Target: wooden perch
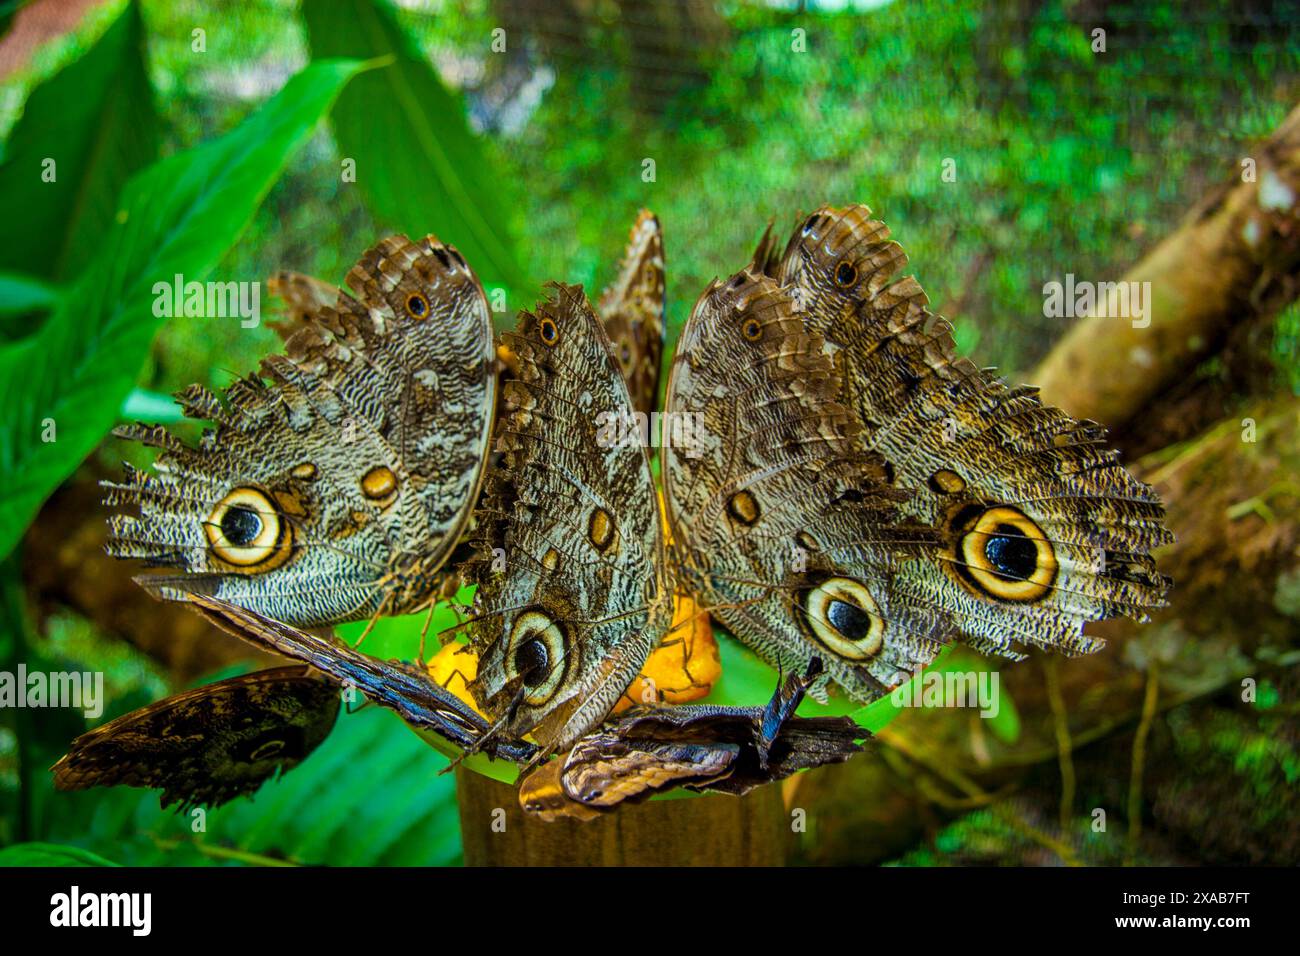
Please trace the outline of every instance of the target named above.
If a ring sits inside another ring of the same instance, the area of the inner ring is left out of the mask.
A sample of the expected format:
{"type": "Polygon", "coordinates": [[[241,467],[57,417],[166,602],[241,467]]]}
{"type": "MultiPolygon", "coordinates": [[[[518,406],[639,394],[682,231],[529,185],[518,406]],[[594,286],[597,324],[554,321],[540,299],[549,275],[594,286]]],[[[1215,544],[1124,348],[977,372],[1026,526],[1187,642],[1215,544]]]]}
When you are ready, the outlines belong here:
{"type": "Polygon", "coordinates": [[[1160,243],[1122,277],[1124,282],[1150,282],[1149,326],[1136,328],[1129,319],[1092,315],[1076,322],[1030,378],[1041,387],[1044,399],[1077,417],[1093,419],[1119,431],[1186,375],[1203,358],[1217,351],[1232,328],[1260,319],[1269,320],[1300,293],[1300,110],[1298,106],[1268,140],[1242,159],[1253,163],[1253,178],[1243,166],[1192,210],[1180,228],[1160,243]]]}
{"type": "Polygon", "coordinates": [[[773,866],[785,863],[793,829],[781,800],[781,787],[766,785],[743,797],[715,794],[676,799],[661,799],[622,808],[608,816],[585,822],[564,819],[549,823],[525,816],[519,806],[517,788],[457,767],[457,789],[465,864],[470,865],[544,865],[548,866],[597,865],[665,866],[678,865],[738,866],[773,866]]]}

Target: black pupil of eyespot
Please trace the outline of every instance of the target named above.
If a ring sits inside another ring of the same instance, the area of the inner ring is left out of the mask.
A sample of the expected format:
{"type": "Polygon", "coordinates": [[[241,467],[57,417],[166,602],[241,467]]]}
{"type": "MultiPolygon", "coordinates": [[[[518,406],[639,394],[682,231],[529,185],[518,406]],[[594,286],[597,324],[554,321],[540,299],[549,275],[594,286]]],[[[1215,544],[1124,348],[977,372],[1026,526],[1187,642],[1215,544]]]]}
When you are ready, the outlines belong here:
{"type": "Polygon", "coordinates": [[[410,312],[416,315],[420,315],[424,314],[426,307],[425,301],[420,296],[411,296],[408,300],[408,308],[410,312]]]}
{"type": "Polygon", "coordinates": [[[864,610],[852,604],[836,599],[831,599],[827,609],[827,618],[837,631],[850,640],[860,640],[869,634],[871,627],[871,618],[864,610]]]}
{"type": "Polygon", "coordinates": [[[1000,577],[1010,580],[1028,580],[1037,568],[1037,547],[1034,541],[1012,525],[1002,524],[997,527],[996,532],[988,538],[985,544],[985,555],[989,563],[1000,577]]]}
{"type": "Polygon", "coordinates": [[[836,274],[837,281],[842,285],[849,285],[856,279],[856,270],[850,263],[842,263],[837,267],[836,274]]]}
{"type": "Polygon", "coordinates": [[[260,516],[248,506],[237,505],[227,509],[222,516],[220,524],[223,536],[230,543],[237,546],[245,546],[254,541],[262,531],[262,522],[260,516]]]}
{"type": "Polygon", "coordinates": [[[746,334],[751,337],[753,337],[757,335],[759,331],[759,326],[754,322],[750,322],[746,327],[746,334]]]}
{"type": "Polygon", "coordinates": [[[545,678],[548,665],[549,657],[546,646],[541,640],[533,639],[521,645],[516,652],[514,661],[516,673],[521,675],[526,686],[532,687],[539,683],[545,678]]]}
{"type": "Polygon", "coordinates": [[[542,334],[545,339],[549,341],[554,339],[556,332],[555,326],[549,322],[542,325],[542,334]]]}

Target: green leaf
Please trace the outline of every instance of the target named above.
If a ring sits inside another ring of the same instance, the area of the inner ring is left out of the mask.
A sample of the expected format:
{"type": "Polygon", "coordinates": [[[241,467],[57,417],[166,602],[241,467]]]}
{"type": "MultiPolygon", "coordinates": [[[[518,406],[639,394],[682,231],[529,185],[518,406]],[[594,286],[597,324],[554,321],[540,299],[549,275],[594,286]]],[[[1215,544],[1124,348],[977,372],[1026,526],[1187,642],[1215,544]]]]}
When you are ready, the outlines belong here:
{"type": "Polygon", "coordinates": [[[12,845],[0,850],[0,867],[115,867],[119,865],[108,860],[92,852],[76,847],[46,843],[32,842],[12,845]]]}
{"type": "Polygon", "coordinates": [[[19,274],[0,272],[0,314],[6,315],[52,308],[57,301],[59,293],[58,288],[43,281],[37,277],[19,274]]]}
{"type": "Polygon", "coordinates": [[[129,3],[89,51],[32,91],[6,145],[4,162],[0,166],[0,205],[10,223],[23,226],[0,232],[0,267],[59,281],[76,275],[92,260],[113,220],[117,196],[131,175],[157,158],[161,130],[145,65],[143,25],[137,3],[129,3]],[[45,181],[51,160],[54,182],[45,181]]]}
{"type": "Polygon", "coordinates": [[[141,420],[156,423],[174,424],[184,420],[183,413],[173,397],[144,389],[136,388],[131,391],[123,402],[119,417],[131,421],[141,420]]]}
{"type": "Polygon", "coordinates": [[[992,734],[1009,747],[1019,740],[1021,732],[1021,720],[1011,695],[1003,683],[999,680],[996,713],[987,718],[989,728],[992,734]]]}
{"type": "Polygon", "coordinates": [[[518,262],[516,235],[509,213],[515,207],[502,194],[509,177],[494,169],[482,142],[469,128],[462,98],[447,89],[423,54],[398,23],[392,8],[381,0],[304,0],[303,7],[313,57],[348,56],[367,58],[394,56],[392,64],[357,79],[341,96],[330,117],[341,155],[356,162],[356,182],[376,217],[388,227],[399,229],[416,238],[432,232],[458,248],[487,285],[502,284],[517,294],[534,291],[518,262]]]}
{"type": "Polygon", "coordinates": [[[125,189],[111,228],[100,239],[100,253],[36,334],[0,348],[0,477],[6,490],[0,506],[0,556],[9,552],[48,493],[70,474],[106,433],[132,386],[162,319],[154,315],[154,285],[179,275],[202,282],[245,228],[292,153],[306,140],[348,80],[367,65],[337,60],[316,62],[292,78],[280,92],[234,130],[210,142],[162,160],[133,178],[125,189]]]}
{"type": "Polygon", "coordinates": [[[59,289],[35,277],[23,275],[0,272],[0,338],[11,340],[30,334],[41,325],[45,317],[58,301],[59,289]]]}

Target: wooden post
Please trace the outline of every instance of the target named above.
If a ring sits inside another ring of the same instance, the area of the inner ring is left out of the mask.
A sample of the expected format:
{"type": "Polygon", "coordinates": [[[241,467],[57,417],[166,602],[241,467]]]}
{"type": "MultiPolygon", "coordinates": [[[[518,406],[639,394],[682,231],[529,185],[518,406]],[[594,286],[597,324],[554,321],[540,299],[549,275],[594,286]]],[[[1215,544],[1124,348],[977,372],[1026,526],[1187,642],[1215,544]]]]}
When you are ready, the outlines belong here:
{"type": "Polygon", "coordinates": [[[461,767],[455,769],[465,865],[473,866],[668,866],[675,865],[738,866],[783,866],[791,849],[792,833],[779,786],[763,786],[743,797],[713,794],[684,799],[654,800],[621,809],[605,817],[587,822],[564,820],[548,823],[526,816],[519,805],[516,788],[461,767]]]}

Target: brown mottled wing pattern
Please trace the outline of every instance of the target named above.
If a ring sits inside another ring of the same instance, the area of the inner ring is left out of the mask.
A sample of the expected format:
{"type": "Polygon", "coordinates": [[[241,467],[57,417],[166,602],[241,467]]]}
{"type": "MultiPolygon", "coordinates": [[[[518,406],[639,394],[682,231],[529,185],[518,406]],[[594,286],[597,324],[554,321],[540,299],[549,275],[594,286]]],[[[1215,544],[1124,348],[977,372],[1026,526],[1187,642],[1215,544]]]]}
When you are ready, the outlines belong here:
{"type": "Polygon", "coordinates": [[[815,663],[808,675],[788,677],[766,707],[725,707],[702,705],[647,709],[635,712],[581,739],[568,753],[533,772],[521,782],[519,800],[525,811],[548,821],[564,817],[586,820],[675,787],[743,794],[762,784],[779,780],[799,770],[844,761],[860,750],[859,741],[868,734],[850,718],[800,718],[792,716],[821,664],[815,663]]]}
{"type": "Polygon", "coordinates": [[[1073,654],[1094,651],[1101,643],[1081,632],[1085,621],[1119,615],[1145,620],[1147,609],[1163,605],[1171,581],[1157,572],[1150,550],[1173,539],[1163,524],[1164,509],[1153,489],[1129,476],[1097,423],[1074,420],[1059,409],[1042,404],[1031,387],[1012,388],[957,355],[949,323],[929,312],[925,293],[911,276],[893,281],[908,259],[884,226],[861,204],[841,210],[825,206],[796,226],[779,269],[780,280],[799,306],[809,332],[824,336],[844,379],[841,400],[855,412],[862,447],[887,458],[898,485],[914,491],[903,512],[941,532],[945,547],[913,566],[910,577],[928,601],[945,608],[967,641],[980,648],[1014,656],[1019,645],[1048,646],[1073,654]]]}
{"type": "MultiPolygon", "coordinates": [[[[664,484],[677,564],[690,589],[716,619],[770,663],[788,672],[802,672],[816,656],[825,662],[825,674],[861,700],[873,700],[933,659],[952,628],[943,611],[918,598],[902,570],[939,543],[932,531],[898,519],[898,503],[906,497],[890,486],[885,463],[855,447],[857,428],[848,409],[834,401],[841,386],[820,337],[805,332],[788,296],[771,278],[744,272],[708,288],[696,305],[678,345],[667,389],[667,415],[693,421],[691,445],[664,442],[664,484]]],[[[809,691],[824,700],[824,680],[809,691]]]]}
{"type": "Polygon", "coordinates": [[[258,375],[242,379],[227,389],[224,402],[202,387],[192,386],[178,396],[187,415],[216,423],[194,448],[159,427],[132,425],[117,433],[162,449],[152,475],[128,468],[123,482],[108,484],[108,504],[133,506],[139,512],[110,518],[109,553],[179,570],[179,574],[142,576],[140,583],[158,596],[178,600],[190,591],[224,598],[281,621],[305,627],[417,610],[438,596],[441,567],[466,526],[484,472],[496,385],[489,312],[480,284],[457,251],[429,237],[417,243],[391,236],[367,252],[347,276],[355,296],[340,292],[333,305],[317,308],[320,284],[302,287],[300,305],[313,310],[286,342],[286,354],[267,357],[258,375]]]}
{"type": "Polygon", "coordinates": [[[656,407],[665,336],[665,280],[662,232],[658,219],[647,210],[642,210],[632,228],[626,252],[616,279],[602,294],[597,309],[628,386],[633,410],[649,415],[656,407]]]}
{"type": "Polygon", "coordinates": [[[309,668],[292,665],[235,677],[178,694],[118,718],[77,738],[52,769],[57,790],[79,790],[97,786],[127,785],[162,789],[161,806],[178,803],[182,810],[198,805],[218,806],[238,796],[254,792],[268,778],[296,767],[329,735],[339,711],[339,691],[329,683],[309,675],[309,668]]]}
{"type": "Polygon", "coordinates": [[[281,270],[269,278],[267,284],[268,291],[283,302],[285,309],[285,318],[269,323],[282,338],[287,339],[324,310],[333,308],[343,293],[338,287],[307,275],[285,270],[281,270]]]}
{"type": "Polygon", "coordinates": [[[605,717],[670,625],[672,589],[665,577],[661,530],[648,460],[639,440],[624,441],[621,427],[631,415],[627,389],[600,323],[580,287],[557,285],[553,298],[519,317],[517,330],[505,336],[518,361],[518,377],[503,386],[507,413],[498,431],[502,466],[493,470],[477,521],[483,532],[481,559],[467,568],[477,585],[473,618],[466,630],[479,657],[478,677],[470,687],[484,711],[514,737],[531,732],[545,750],[564,749],[605,717]]]}

